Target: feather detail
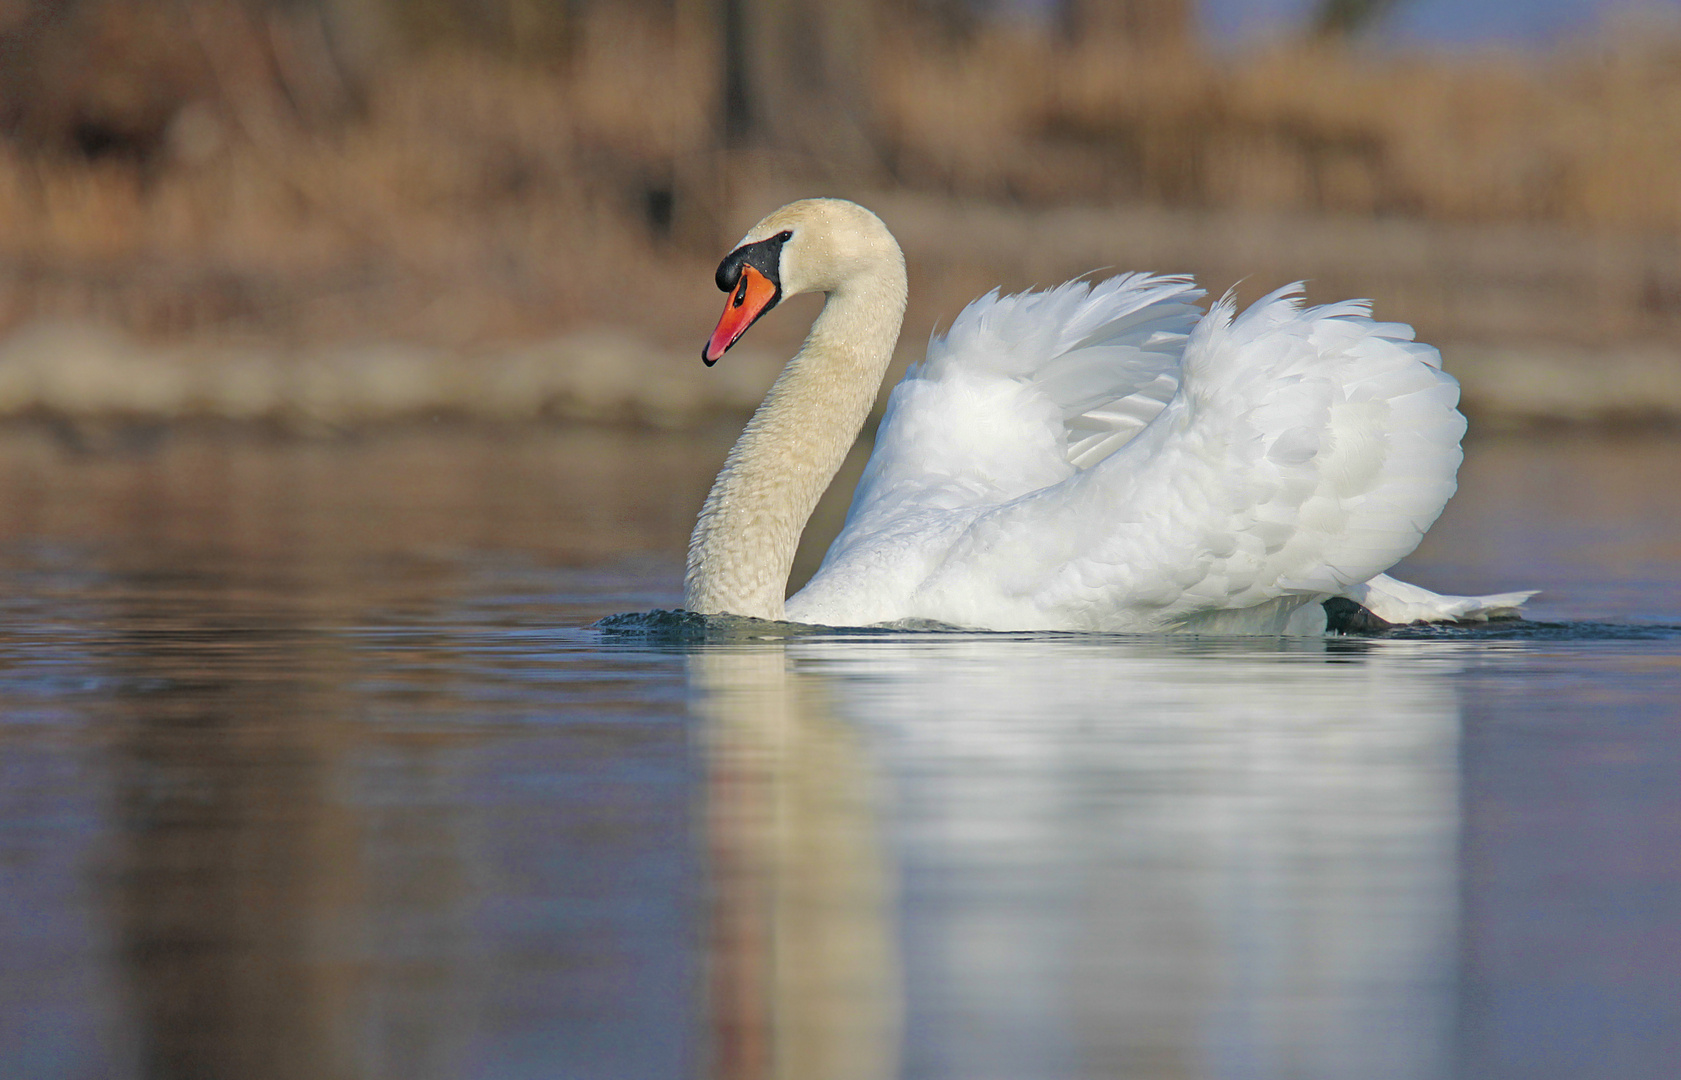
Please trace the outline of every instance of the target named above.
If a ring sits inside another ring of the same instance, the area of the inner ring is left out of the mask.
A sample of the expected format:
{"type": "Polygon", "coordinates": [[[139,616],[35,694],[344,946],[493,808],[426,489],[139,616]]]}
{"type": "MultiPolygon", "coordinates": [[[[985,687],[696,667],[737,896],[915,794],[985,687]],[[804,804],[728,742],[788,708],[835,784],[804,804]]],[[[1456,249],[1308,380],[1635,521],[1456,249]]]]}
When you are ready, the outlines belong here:
{"type": "Polygon", "coordinates": [[[1316,601],[1357,590],[1413,549],[1453,492],[1465,419],[1457,412],[1458,385],[1442,372],[1437,350],[1414,342],[1410,326],[1373,321],[1365,300],[1306,308],[1299,283],[1277,290],[1239,314],[1229,293],[1204,314],[1195,304],[1204,294],[1189,279],[1136,274],[1011,296],[991,293],[967,307],[894,391],[845,525],[813,581],[787,604],[790,618],[845,626],[913,619],[989,628],[1293,632],[1324,629],[1316,601]]]}

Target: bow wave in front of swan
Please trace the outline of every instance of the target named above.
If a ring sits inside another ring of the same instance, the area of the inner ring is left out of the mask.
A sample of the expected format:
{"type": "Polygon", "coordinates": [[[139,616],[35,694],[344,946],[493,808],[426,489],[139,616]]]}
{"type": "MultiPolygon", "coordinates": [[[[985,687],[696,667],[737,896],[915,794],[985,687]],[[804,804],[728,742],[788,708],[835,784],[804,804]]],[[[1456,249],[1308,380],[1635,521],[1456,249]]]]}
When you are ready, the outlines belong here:
{"type": "Polygon", "coordinates": [[[873,212],[841,199],[808,199],[782,207],[754,227],[718,268],[717,284],[730,298],[702,357],[710,366],[783,296],[822,291],[827,303],[733,448],[703,507],[689,546],[685,605],[691,610],[835,626],[930,623],[977,629],[1281,634],[1325,631],[1325,601],[1341,597],[1392,623],[1512,616],[1531,593],[1442,597],[1383,574],[1416,547],[1455,489],[1465,420],[1457,410],[1458,386],[1407,325],[1375,322],[1364,300],[1306,308],[1292,285],[1237,314],[1229,297],[1202,311],[1203,292],[1187,278],[1133,274],[1006,297],[993,292],[970,305],[894,390],[842,530],[806,588],[783,600],[799,535],[867,418],[899,335],[908,289],[900,246],[873,212]]]}

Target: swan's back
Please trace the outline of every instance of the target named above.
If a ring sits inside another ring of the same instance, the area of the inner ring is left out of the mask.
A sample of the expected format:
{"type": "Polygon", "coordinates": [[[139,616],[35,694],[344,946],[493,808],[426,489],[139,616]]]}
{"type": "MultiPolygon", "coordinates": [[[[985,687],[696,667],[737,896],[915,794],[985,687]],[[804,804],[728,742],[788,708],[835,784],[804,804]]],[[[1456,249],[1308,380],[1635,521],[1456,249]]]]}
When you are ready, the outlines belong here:
{"type": "Polygon", "coordinates": [[[789,618],[852,625],[909,619],[1021,629],[1285,629],[1297,607],[1371,579],[1412,550],[1454,490],[1464,420],[1457,411],[1458,386],[1405,325],[1373,322],[1363,302],[1304,309],[1294,287],[1274,293],[1235,318],[1228,298],[1206,315],[1193,305],[1202,293],[1185,279],[1135,275],[1016,296],[990,295],[970,305],[894,392],[845,526],[809,587],[788,603],[789,618]]]}

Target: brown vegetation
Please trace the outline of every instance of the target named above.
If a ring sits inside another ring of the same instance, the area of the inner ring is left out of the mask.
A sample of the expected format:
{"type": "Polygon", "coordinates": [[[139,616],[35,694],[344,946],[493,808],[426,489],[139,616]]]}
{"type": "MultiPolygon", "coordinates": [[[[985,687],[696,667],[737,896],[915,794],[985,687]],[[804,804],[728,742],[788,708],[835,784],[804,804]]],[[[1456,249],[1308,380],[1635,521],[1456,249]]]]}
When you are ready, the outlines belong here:
{"type": "Polygon", "coordinates": [[[570,328],[617,322],[656,342],[688,344],[712,314],[708,270],[723,246],[780,194],[824,190],[897,205],[937,310],[914,309],[908,339],[994,280],[1015,286],[1116,262],[1204,272],[1218,289],[1245,273],[1312,277],[1406,302],[1385,309],[1446,337],[1505,338],[1533,311],[1537,338],[1556,339],[1560,299],[1580,290],[1579,338],[1681,339],[1681,34],[1624,33],[1547,55],[1387,53],[1315,39],[1230,56],[1199,50],[1180,2],[1132,3],[1107,22],[1094,1],[1074,31],[942,22],[940,4],[885,0],[841,21],[815,0],[651,0],[630,4],[343,0],[282,4],[258,0],[19,0],[0,22],[0,331],[46,316],[95,319],[150,338],[228,336],[294,343],[393,337],[449,350],[536,339],[570,328]],[[993,251],[917,228],[916,206],[948,225],[980,204],[1043,226],[1037,242],[1065,257],[1031,259],[1009,238],[993,251]],[[1454,248],[1492,266],[1493,308],[1464,319],[1438,282],[1397,278],[1391,264],[1432,275],[1454,248]],[[1140,227],[1103,245],[1051,227],[1079,206],[1140,227]],[[1221,237],[1285,236],[1291,261],[1224,252],[1221,237]],[[789,55],[802,26],[819,57],[789,55]],[[857,72],[835,59],[870,58],[857,72]]]}
{"type": "Polygon", "coordinates": [[[1235,57],[1136,51],[1099,41],[1069,46],[1018,35],[992,37],[933,56],[909,52],[884,68],[883,114],[906,182],[1039,200],[1149,201],[1178,206],[1413,216],[1436,220],[1564,223],[1589,228],[1681,232],[1681,36],[1654,41],[1626,35],[1547,57],[1492,53],[1458,56],[1391,55],[1305,41],[1235,57]]]}

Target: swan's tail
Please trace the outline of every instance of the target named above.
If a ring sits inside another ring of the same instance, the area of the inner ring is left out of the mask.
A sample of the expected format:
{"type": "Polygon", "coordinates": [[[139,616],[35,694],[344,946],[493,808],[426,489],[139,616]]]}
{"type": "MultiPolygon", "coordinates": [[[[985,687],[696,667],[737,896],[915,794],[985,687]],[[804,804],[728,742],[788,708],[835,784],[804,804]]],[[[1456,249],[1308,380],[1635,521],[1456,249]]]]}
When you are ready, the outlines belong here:
{"type": "Polygon", "coordinates": [[[1478,596],[1442,595],[1380,574],[1364,583],[1345,589],[1341,595],[1359,605],[1384,622],[1392,624],[1407,624],[1423,622],[1472,622],[1521,617],[1521,606],[1535,594],[1535,590],[1478,596]]]}

